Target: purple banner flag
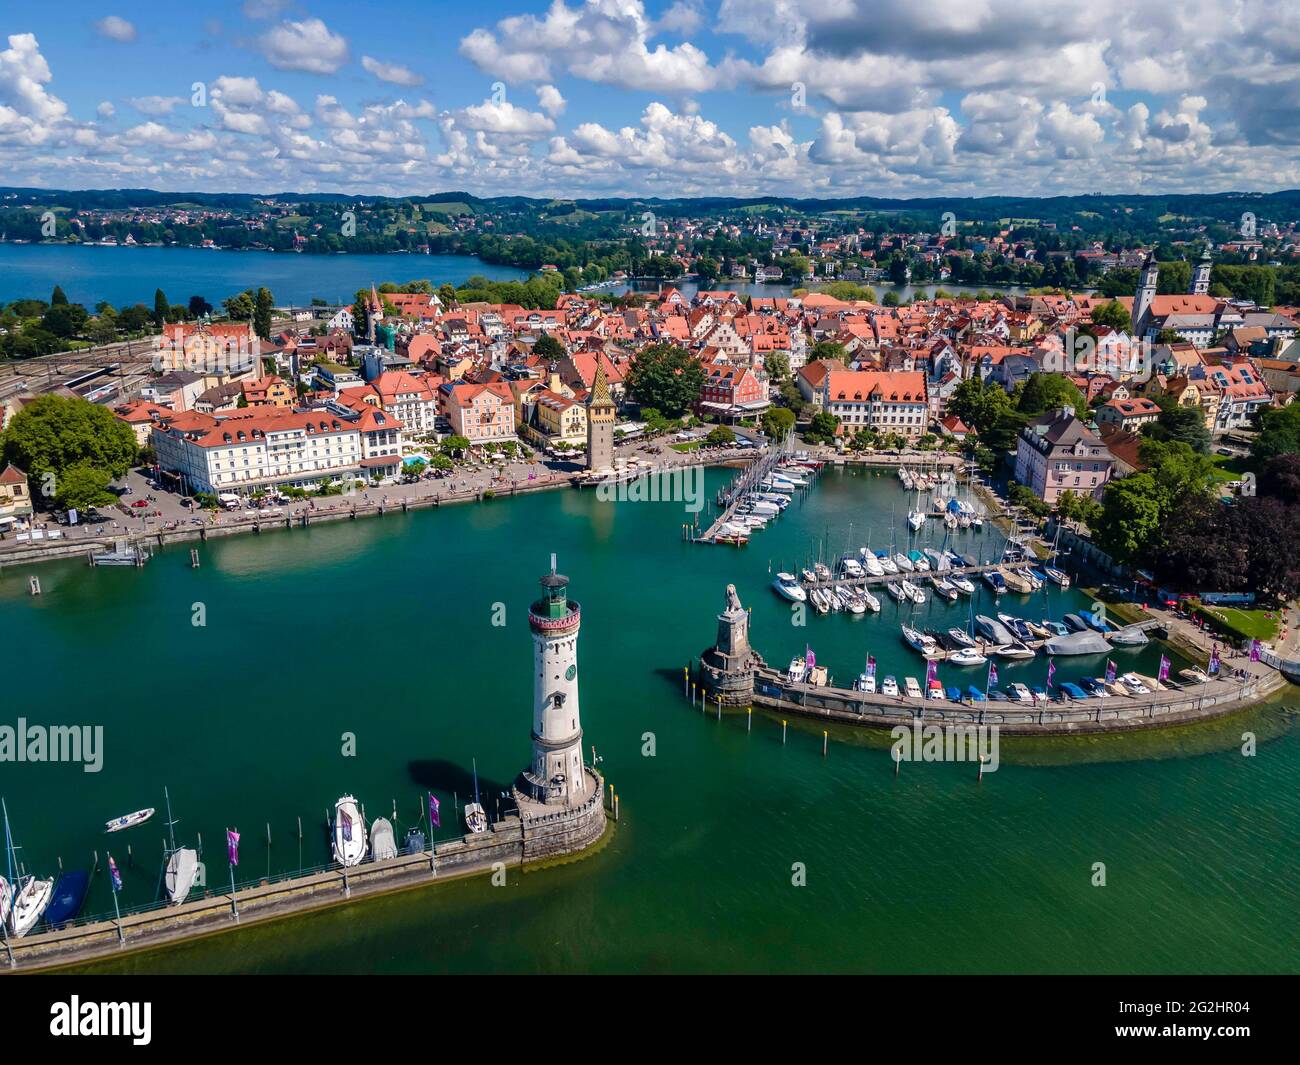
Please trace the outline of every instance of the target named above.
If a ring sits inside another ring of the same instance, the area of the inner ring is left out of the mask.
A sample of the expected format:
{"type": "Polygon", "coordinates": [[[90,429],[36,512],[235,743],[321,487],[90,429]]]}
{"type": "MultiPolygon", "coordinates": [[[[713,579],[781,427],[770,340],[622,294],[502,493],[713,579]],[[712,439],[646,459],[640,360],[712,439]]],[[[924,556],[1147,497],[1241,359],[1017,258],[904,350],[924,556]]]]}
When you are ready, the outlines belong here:
{"type": "Polygon", "coordinates": [[[1261,641],[1257,638],[1252,640],[1250,651],[1250,661],[1255,662],[1259,662],[1262,650],[1261,641]]]}
{"type": "Polygon", "coordinates": [[[1107,683],[1114,683],[1117,675],[1117,668],[1112,660],[1108,660],[1106,669],[1105,678],[1107,683]]]}
{"type": "Polygon", "coordinates": [[[1167,681],[1171,664],[1168,658],[1162,654],[1160,661],[1158,676],[1158,680],[1162,682],[1167,681]]]}
{"type": "Polygon", "coordinates": [[[440,807],[439,800],[431,793],[428,794],[428,805],[430,822],[432,827],[440,827],[440,807]]]}
{"type": "Polygon", "coordinates": [[[1049,664],[1047,672],[1047,686],[1051,686],[1054,675],[1056,671],[1054,660],[1049,659],[1049,664]]]}
{"type": "Polygon", "coordinates": [[[995,663],[990,663],[988,674],[988,678],[986,684],[986,688],[990,687],[998,682],[998,675],[997,668],[995,663]]]}
{"type": "Polygon", "coordinates": [[[116,893],[122,891],[122,880],[118,868],[110,854],[108,857],[108,863],[112,887],[112,890],[116,893]]]}
{"type": "Polygon", "coordinates": [[[869,655],[866,664],[866,673],[868,677],[875,677],[876,673],[876,661],[874,656],[869,655]]]}
{"type": "Polygon", "coordinates": [[[806,667],[810,670],[816,665],[816,658],[814,653],[810,647],[806,645],[806,652],[805,657],[806,667]]]}
{"type": "Polygon", "coordinates": [[[230,866],[239,866],[239,848],[240,835],[238,831],[227,829],[226,835],[227,835],[228,859],[230,866]]]}
{"type": "Polygon", "coordinates": [[[928,688],[932,681],[937,680],[937,661],[931,658],[927,663],[927,671],[926,682],[928,688]]]}

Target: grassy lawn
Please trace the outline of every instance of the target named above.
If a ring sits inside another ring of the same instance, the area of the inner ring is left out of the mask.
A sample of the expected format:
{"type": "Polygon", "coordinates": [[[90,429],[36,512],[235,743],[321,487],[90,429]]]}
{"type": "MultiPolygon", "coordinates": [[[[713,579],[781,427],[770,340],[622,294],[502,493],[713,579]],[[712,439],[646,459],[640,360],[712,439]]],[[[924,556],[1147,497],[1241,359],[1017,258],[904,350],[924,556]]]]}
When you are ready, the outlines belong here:
{"type": "Polygon", "coordinates": [[[1214,468],[1214,475],[1217,480],[1225,482],[1242,479],[1243,474],[1247,471],[1247,460],[1240,457],[1213,454],[1211,458],[1214,468]]]}
{"type": "Polygon", "coordinates": [[[692,451],[697,450],[702,446],[703,440],[692,441],[670,444],[672,450],[682,453],[686,453],[692,451]]]}
{"type": "Polygon", "coordinates": [[[1248,636],[1263,641],[1269,641],[1277,634],[1279,626],[1278,612],[1259,609],[1247,610],[1238,608],[1203,605],[1206,612],[1222,620],[1248,636]]]}

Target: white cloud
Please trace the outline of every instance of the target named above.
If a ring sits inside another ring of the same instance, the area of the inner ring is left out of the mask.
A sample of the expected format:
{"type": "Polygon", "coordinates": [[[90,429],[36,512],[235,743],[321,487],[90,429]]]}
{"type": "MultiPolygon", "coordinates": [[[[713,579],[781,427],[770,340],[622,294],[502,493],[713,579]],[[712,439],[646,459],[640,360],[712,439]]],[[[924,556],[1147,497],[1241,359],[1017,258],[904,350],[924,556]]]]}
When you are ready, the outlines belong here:
{"type": "Polygon", "coordinates": [[[185,102],[183,97],[171,96],[165,97],[156,95],[130,98],[126,101],[136,110],[144,114],[152,116],[159,116],[168,114],[177,106],[185,102]]]}
{"type": "Polygon", "coordinates": [[[549,84],[538,86],[537,93],[540,108],[553,118],[558,118],[564,111],[566,107],[566,100],[556,87],[549,84]]]}
{"type": "Polygon", "coordinates": [[[538,136],[555,130],[555,122],[546,115],[515,106],[507,100],[489,101],[467,107],[460,113],[459,124],[465,128],[490,133],[517,136],[538,136]]]}
{"type": "Polygon", "coordinates": [[[261,37],[260,46],[268,61],[277,69],[326,74],[333,74],[348,60],[349,50],[345,38],[331,31],[319,18],[310,18],[303,21],[284,21],[261,37]]]}
{"type": "Polygon", "coordinates": [[[390,83],[410,87],[423,84],[424,78],[407,67],[397,63],[387,63],[373,58],[367,55],[362,57],[361,62],[363,68],[380,80],[390,83]]]}
{"type": "Polygon", "coordinates": [[[133,42],[137,36],[137,29],[130,21],[115,15],[109,15],[94,22],[95,29],[102,37],[122,43],[133,42]]]}
{"type": "Polygon", "coordinates": [[[103,101],[96,107],[96,115],[102,119],[108,120],[114,118],[116,114],[116,109],[111,101],[103,101]]]}

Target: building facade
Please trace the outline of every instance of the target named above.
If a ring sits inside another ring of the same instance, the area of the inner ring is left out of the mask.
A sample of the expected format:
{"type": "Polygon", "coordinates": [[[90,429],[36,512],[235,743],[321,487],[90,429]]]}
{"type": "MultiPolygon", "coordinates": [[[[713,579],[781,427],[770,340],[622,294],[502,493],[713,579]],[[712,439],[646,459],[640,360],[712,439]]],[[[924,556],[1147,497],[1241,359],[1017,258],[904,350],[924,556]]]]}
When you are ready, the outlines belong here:
{"type": "Polygon", "coordinates": [[[1037,496],[1050,504],[1055,504],[1065,491],[1100,499],[1105,486],[1114,474],[1115,461],[1103,442],[1076,417],[1073,409],[1067,406],[1045,413],[1022,430],[1018,440],[1015,475],[1018,482],[1032,489],[1037,496]]]}

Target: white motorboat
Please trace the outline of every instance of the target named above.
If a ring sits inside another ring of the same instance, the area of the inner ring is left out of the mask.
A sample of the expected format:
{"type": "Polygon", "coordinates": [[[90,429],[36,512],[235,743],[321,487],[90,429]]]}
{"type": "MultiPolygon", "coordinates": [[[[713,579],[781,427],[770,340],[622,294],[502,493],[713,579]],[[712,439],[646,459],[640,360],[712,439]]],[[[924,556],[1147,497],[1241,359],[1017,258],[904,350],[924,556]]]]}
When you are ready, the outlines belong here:
{"type": "Polygon", "coordinates": [[[881,608],[880,600],[864,587],[858,593],[861,597],[866,607],[873,612],[879,613],[881,608]]]}
{"type": "Polygon", "coordinates": [[[19,879],[15,888],[10,905],[8,929],[11,935],[17,937],[25,936],[36,924],[51,900],[54,886],[53,879],[39,879],[33,875],[28,875],[19,879]]]}
{"type": "Polygon", "coordinates": [[[337,802],[333,830],[333,860],[345,867],[355,866],[364,859],[367,849],[366,827],[354,796],[344,795],[337,802]]]}
{"type": "Polygon", "coordinates": [[[1018,682],[1014,682],[1007,685],[1005,689],[1015,702],[1033,704],[1033,695],[1026,685],[1018,682]]]}
{"type": "Polygon", "coordinates": [[[894,562],[900,571],[907,572],[911,572],[915,569],[912,562],[905,554],[898,552],[892,556],[894,562]]]}
{"type": "Polygon", "coordinates": [[[855,579],[860,578],[866,575],[863,569],[863,564],[857,559],[851,556],[847,556],[840,561],[840,571],[843,576],[855,579]]]}
{"type": "Polygon", "coordinates": [[[474,803],[467,803],[464,809],[464,817],[467,830],[472,834],[481,834],[487,831],[488,824],[486,814],[481,804],[476,802],[474,803]]]}
{"type": "Polygon", "coordinates": [[[900,601],[910,597],[904,592],[900,583],[893,581],[888,581],[885,586],[888,593],[894,598],[900,601]]]}
{"type": "Polygon", "coordinates": [[[1118,678],[1119,682],[1132,694],[1151,694],[1151,689],[1136,673],[1130,672],[1122,675],[1118,678]]]}
{"type": "Polygon", "coordinates": [[[959,666],[975,666],[984,665],[988,659],[976,649],[972,647],[964,647],[950,654],[947,659],[948,663],[959,666]]]}
{"type": "Polygon", "coordinates": [[[863,672],[854,682],[854,690],[860,693],[867,694],[876,694],[876,680],[874,676],[863,672]]]}
{"type": "Polygon", "coordinates": [[[913,532],[919,532],[925,523],[925,516],[923,512],[917,509],[909,510],[907,522],[913,532]]]}
{"type": "Polygon", "coordinates": [[[193,887],[198,874],[199,864],[198,852],[192,848],[181,847],[172,851],[168,858],[164,879],[164,884],[170,903],[176,905],[183,903],[193,887]]]}
{"type": "Polygon", "coordinates": [[[922,691],[916,678],[908,676],[904,682],[905,694],[907,698],[919,699],[922,698],[922,691]]]}
{"type": "Polygon", "coordinates": [[[965,596],[974,596],[975,592],[975,585],[970,583],[969,577],[964,577],[959,573],[952,573],[948,578],[948,583],[955,588],[965,596]]]}
{"type": "Polygon", "coordinates": [[[904,642],[927,658],[935,657],[939,650],[935,640],[929,635],[907,625],[903,624],[900,628],[904,642]]]}
{"type": "Polygon", "coordinates": [[[991,653],[1007,659],[1029,659],[1035,657],[1035,651],[1016,641],[991,648],[991,653]]]}
{"type": "Polygon", "coordinates": [[[147,822],[156,813],[155,808],[146,808],[106,822],[104,830],[108,833],[114,833],[147,822]]]}
{"type": "Polygon", "coordinates": [[[1111,643],[1120,646],[1141,646],[1149,643],[1149,638],[1141,628],[1135,627],[1118,629],[1108,634],[1107,637],[1111,643]]]}
{"type": "Polygon", "coordinates": [[[865,575],[876,577],[885,576],[885,570],[879,559],[867,549],[863,548],[860,552],[861,556],[861,564],[865,575]]]}
{"type": "Polygon", "coordinates": [[[860,594],[851,588],[842,587],[837,589],[837,593],[844,608],[851,613],[860,615],[866,612],[867,606],[860,594]]]}
{"type": "Polygon", "coordinates": [[[877,560],[884,573],[890,575],[894,575],[899,573],[899,567],[895,561],[887,555],[876,555],[877,560]]]}
{"type": "Polygon", "coordinates": [[[791,602],[801,603],[807,601],[807,592],[801,587],[793,574],[783,572],[777,574],[777,578],[773,582],[772,586],[777,593],[791,602]]]}
{"type": "Polygon", "coordinates": [[[808,583],[815,583],[819,578],[814,570],[806,567],[801,569],[799,575],[802,580],[808,583]]]}
{"type": "Polygon", "coordinates": [[[383,861],[397,856],[398,852],[391,822],[385,818],[381,817],[375,819],[371,826],[371,857],[373,861],[383,861]]]}
{"type": "Polygon", "coordinates": [[[1210,679],[1209,675],[1202,670],[1196,667],[1190,667],[1179,671],[1179,676],[1184,679],[1196,684],[1207,683],[1210,679]]]}
{"type": "Polygon", "coordinates": [[[976,641],[964,630],[960,628],[955,627],[948,629],[948,634],[951,639],[960,646],[966,648],[973,648],[977,646],[976,641]]]}
{"type": "Polygon", "coordinates": [[[788,681],[792,683],[803,683],[807,675],[807,664],[805,656],[797,656],[791,660],[787,675],[788,681]]]}
{"type": "Polygon", "coordinates": [[[891,675],[885,677],[882,683],[881,690],[882,695],[895,697],[899,695],[899,689],[895,678],[891,675]]]}

